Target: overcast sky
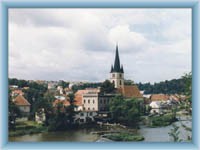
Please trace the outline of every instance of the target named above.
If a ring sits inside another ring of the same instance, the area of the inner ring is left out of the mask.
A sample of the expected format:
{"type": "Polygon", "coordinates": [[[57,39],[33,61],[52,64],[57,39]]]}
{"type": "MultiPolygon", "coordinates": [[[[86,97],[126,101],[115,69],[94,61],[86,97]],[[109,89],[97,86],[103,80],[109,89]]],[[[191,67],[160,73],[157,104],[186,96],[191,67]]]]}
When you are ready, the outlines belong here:
{"type": "Polygon", "coordinates": [[[181,77],[183,74],[191,71],[191,9],[9,9],[9,77],[22,79],[45,80],[87,81],[98,82],[109,78],[110,67],[114,62],[116,44],[118,41],[120,60],[123,65],[126,79],[130,79],[136,82],[150,82],[152,83],[181,77]]]}

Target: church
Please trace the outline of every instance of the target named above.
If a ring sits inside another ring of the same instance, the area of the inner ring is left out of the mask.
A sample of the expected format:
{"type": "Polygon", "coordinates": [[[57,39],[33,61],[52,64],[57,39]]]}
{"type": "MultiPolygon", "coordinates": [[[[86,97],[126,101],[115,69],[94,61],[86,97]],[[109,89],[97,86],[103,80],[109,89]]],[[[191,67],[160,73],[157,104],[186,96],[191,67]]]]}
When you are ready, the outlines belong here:
{"type": "Polygon", "coordinates": [[[132,98],[143,99],[143,97],[138,88],[136,85],[125,85],[124,82],[125,78],[124,80],[124,72],[123,65],[120,65],[120,61],[119,54],[118,46],[117,44],[116,48],[114,64],[114,65],[115,66],[111,65],[110,78],[110,82],[114,84],[114,86],[117,90],[117,92],[121,94],[126,98],[132,98]]]}

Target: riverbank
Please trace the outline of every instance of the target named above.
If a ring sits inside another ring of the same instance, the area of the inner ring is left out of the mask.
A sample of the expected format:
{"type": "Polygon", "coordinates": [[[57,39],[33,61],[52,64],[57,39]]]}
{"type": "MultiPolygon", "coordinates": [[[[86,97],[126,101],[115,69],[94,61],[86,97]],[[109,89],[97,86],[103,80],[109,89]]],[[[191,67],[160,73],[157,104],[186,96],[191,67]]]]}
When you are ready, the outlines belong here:
{"type": "Polygon", "coordinates": [[[13,137],[17,136],[28,135],[39,133],[45,132],[47,131],[47,127],[42,126],[42,125],[37,123],[33,121],[22,121],[24,122],[20,121],[22,122],[17,122],[16,125],[15,131],[14,129],[10,130],[9,131],[9,137],[13,137]]]}
{"type": "Polygon", "coordinates": [[[154,128],[147,126],[149,125],[140,125],[140,130],[138,130],[140,134],[141,135],[145,137],[144,142],[173,142],[173,139],[169,134],[173,128],[173,124],[177,126],[178,126],[178,131],[181,133],[178,136],[178,138],[182,140],[182,142],[191,142],[192,132],[192,117],[190,116],[186,116],[180,115],[182,116],[178,116],[178,121],[175,122],[167,126],[161,127],[152,127],[154,128]]]}
{"type": "MultiPolygon", "coordinates": [[[[173,142],[173,140],[170,136],[169,133],[173,128],[172,124],[170,125],[163,127],[156,127],[152,128],[146,125],[142,124],[140,124],[140,128],[138,129],[124,127],[120,127],[119,125],[114,126],[109,124],[110,125],[104,124],[106,125],[92,125],[89,127],[74,129],[66,131],[45,132],[43,129],[41,133],[31,134],[13,136],[9,136],[9,141],[12,142],[35,142],[52,141],[56,141],[77,142],[112,142],[112,138],[108,139],[108,137],[101,136],[105,134],[109,135],[109,131],[116,135],[117,137],[119,136],[114,133],[130,133],[134,136],[138,136],[139,135],[144,137],[144,140],[140,142],[173,142]]],[[[173,124],[175,124],[180,127],[179,128],[180,134],[179,133],[179,138],[184,142],[189,142],[192,140],[188,137],[192,137],[192,120],[191,116],[184,116],[180,115],[182,116],[178,116],[178,121],[174,122],[173,124]]],[[[120,141],[125,141],[122,139],[120,139],[120,141]]],[[[28,132],[28,129],[24,129],[27,130],[28,132]]]]}

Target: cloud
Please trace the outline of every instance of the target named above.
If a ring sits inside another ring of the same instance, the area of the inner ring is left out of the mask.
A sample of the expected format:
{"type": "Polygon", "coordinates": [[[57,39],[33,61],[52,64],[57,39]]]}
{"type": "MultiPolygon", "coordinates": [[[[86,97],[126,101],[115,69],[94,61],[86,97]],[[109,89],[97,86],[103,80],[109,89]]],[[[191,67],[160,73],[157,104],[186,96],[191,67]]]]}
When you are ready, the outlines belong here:
{"type": "Polygon", "coordinates": [[[134,80],[136,82],[153,82],[180,77],[186,72],[191,71],[191,9],[18,9],[9,9],[9,77],[13,77],[25,79],[66,80],[102,81],[109,77],[110,66],[114,63],[115,47],[118,41],[121,63],[123,64],[126,78],[134,80]]]}

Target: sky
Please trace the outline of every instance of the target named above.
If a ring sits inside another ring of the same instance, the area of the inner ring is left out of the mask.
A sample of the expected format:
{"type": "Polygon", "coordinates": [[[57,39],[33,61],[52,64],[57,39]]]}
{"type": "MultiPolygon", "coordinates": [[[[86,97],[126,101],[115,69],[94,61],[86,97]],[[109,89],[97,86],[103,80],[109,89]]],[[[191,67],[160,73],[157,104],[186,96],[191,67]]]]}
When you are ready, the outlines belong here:
{"type": "Polygon", "coordinates": [[[9,8],[9,39],[8,43],[9,49],[9,77],[28,80],[54,80],[77,81],[102,82],[110,77],[110,68],[114,61],[116,45],[118,42],[120,62],[123,66],[125,79],[130,79],[137,83],[140,82],[144,83],[149,82],[153,83],[178,78],[191,71],[191,9],[175,8],[177,9],[143,9],[139,8],[131,9],[74,9],[70,8],[62,9],[37,9],[9,8]]]}

